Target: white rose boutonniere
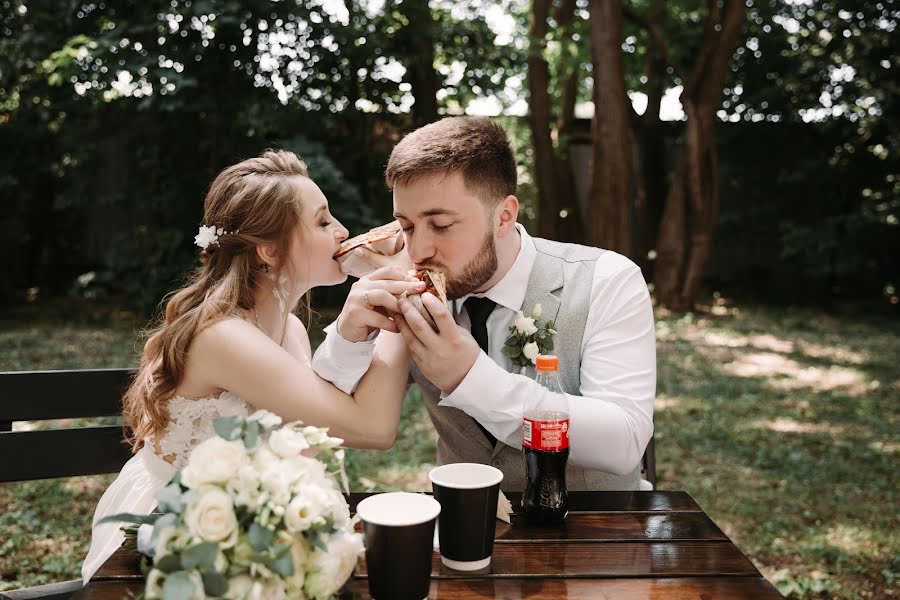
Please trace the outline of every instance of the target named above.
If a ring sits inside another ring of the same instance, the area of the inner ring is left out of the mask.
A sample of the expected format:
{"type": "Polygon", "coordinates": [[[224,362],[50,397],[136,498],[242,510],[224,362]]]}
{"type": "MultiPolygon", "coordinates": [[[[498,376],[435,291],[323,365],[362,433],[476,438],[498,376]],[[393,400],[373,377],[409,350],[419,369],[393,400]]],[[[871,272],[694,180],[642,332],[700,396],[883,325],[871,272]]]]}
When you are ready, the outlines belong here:
{"type": "Polygon", "coordinates": [[[533,308],[530,317],[526,317],[523,311],[519,311],[514,324],[509,327],[509,333],[502,350],[503,354],[511,359],[514,365],[520,367],[526,367],[535,364],[537,355],[551,353],[554,347],[553,336],[557,333],[554,329],[554,322],[548,320],[542,324],[538,321],[542,315],[542,308],[540,304],[536,304],[533,308]]]}

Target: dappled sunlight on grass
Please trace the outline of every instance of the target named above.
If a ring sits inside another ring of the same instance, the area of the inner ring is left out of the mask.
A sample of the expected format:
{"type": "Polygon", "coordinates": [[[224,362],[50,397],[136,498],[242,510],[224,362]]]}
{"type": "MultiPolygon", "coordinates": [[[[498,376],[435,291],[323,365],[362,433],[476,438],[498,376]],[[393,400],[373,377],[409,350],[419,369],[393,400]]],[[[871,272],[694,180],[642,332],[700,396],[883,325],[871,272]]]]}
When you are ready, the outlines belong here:
{"type": "Polygon", "coordinates": [[[896,453],[898,447],[900,374],[895,356],[900,355],[900,326],[889,319],[837,319],[810,311],[742,309],[675,316],[658,315],[659,405],[656,414],[657,465],[660,489],[686,489],[781,591],[792,598],[884,598],[900,572],[900,559],[893,558],[900,543],[898,535],[896,453]]]}
{"type": "Polygon", "coordinates": [[[831,435],[841,435],[843,432],[843,428],[826,424],[799,422],[789,419],[781,418],[767,421],[754,421],[749,424],[750,427],[764,428],[781,433],[827,433],[831,435]]]}

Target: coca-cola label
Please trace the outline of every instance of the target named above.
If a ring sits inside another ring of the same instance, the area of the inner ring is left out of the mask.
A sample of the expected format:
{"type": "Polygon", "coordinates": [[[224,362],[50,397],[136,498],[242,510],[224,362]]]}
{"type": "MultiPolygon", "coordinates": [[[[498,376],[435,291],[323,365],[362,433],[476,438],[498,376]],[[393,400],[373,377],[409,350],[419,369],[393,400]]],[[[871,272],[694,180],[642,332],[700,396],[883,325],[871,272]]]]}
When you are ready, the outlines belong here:
{"type": "Polygon", "coordinates": [[[569,419],[555,420],[551,421],[530,419],[526,417],[523,421],[523,447],[535,450],[555,451],[569,448],[569,419]]]}

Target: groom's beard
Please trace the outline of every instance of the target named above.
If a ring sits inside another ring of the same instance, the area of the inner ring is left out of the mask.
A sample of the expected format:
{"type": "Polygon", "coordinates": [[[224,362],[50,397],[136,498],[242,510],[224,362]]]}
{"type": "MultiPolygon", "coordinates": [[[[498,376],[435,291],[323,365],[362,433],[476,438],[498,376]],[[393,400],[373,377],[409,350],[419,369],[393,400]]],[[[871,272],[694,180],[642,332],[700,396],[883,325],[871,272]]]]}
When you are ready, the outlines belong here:
{"type": "Polygon", "coordinates": [[[447,276],[447,295],[450,300],[457,299],[473,292],[481,287],[497,272],[498,262],[495,243],[492,233],[488,232],[483,244],[474,258],[463,268],[458,276],[448,273],[446,269],[443,270],[447,276]]]}

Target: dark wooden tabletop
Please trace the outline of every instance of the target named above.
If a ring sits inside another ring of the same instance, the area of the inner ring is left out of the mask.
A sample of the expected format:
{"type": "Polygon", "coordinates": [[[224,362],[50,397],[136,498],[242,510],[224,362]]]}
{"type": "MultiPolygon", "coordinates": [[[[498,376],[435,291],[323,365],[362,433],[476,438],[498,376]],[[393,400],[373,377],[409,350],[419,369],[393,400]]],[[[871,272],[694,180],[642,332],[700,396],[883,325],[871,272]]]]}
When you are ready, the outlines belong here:
{"type": "MultiPolygon", "coordinates": [[[[570,496],[570,514],[564,525],[558,528],[529,526],[514,514],[511,525],[498,521],[491,567],[483,571],[463,574],[444,567],[437,552],[433,554],[430,599],[536,598],[583,599],[606,598],[654,598],[671,600],[774,599],[782,597],[686,492],[658,491],[652,492],[573,492],[570,496]]],[[[75,598],[85,600],[131,598],[144,586],[136,554],[120,549],[75,598]]],[[[365,563],[362,559],[352,579],[347,583],[339,597],[343,599],[369,598],[365,563]]],[[[367,494],[351,494],[349,499],[352,511],[367,494]]],[[[518,506],[519,495],[509,494],[514,507],[518,506]]]]}

